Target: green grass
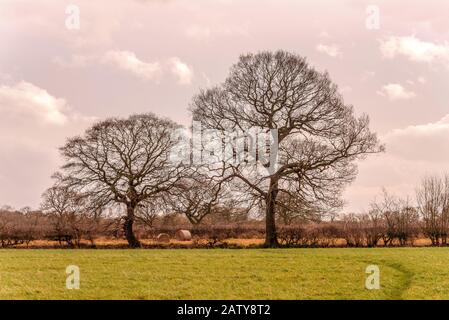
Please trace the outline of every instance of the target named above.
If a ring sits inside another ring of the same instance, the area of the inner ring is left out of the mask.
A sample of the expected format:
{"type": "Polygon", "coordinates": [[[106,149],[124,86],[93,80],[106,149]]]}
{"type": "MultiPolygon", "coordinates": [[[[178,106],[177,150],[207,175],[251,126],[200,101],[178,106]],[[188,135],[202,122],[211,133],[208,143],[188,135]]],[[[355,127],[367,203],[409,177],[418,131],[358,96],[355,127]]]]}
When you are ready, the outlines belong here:
{"type": "Polygon", "coordinates": [[[208,250],[5,250],[0,250],[0,299],[426,299],[449,299],[449,248],[380,248],[376,249],[288,249],[228,250],[224,249],[208,250]],[[68,291],[65,286],[66,277],[65,270],[68,265],[78,265],[81,271],[81,289],[68,291]],[[380,267],[380,290],[365,290],[366,266],[374,263],[380,267]]]}

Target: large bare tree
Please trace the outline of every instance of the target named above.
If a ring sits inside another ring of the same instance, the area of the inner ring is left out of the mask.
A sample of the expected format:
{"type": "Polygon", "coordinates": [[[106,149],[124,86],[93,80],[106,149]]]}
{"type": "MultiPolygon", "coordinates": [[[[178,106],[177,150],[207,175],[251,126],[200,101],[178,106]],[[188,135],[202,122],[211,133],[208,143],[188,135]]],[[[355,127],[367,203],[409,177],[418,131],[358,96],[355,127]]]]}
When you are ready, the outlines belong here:
{"type": "Polygon", "coordinates": [[[159,118],[152,114],[145,114],[141,115],[134,115],[126,119],[114,118],[97,123],[87,130],[84,135],[70,139],[61,150],[66,160],[63,170],[67,183],[79,193],[89,195],[90,200],[102,206],[113,204],[123,204],[126,208],[126,214],[124,218],[124,227],[125,235],[130,247],[139,247],[140,243],[133,232],[133,224],[135,220],[135,212],[139,205],[168,191],[178,180],[181,165],[175,167],[170,160],[170,152],[176,143],[173,132],[177,129],[178,125],[169,120],[159,118]]]}
{"type": "Polygon", "coordinates": [[[345,185],[354,179],[357,169],[355,161],[367,154],[383,151],[376,136],[369,128],[369,119],[366,114],[356,118],[352,106],[345,104],[335,85],[330,80],[328,74],[318,72],[308,65],[305,59],[298,55],[282,51],[243,55],[231,69],[228,77],[225,82],[213,88],[201,91],[193,100],[191,106],[193,120],[201,122],[202,128],[220,130],[228,132],[237,131],[245,132],[254,128],[277,133],[277,145],[270,144],[270,153],[277,152],[276,157],[269,156],[267,160],[261,160],[260,152],[255,154],[259,164],[267,169],[264,175],[259,169],[249,168],[247,162],[224,161],[223,180],[236,182],[243,188],[247,188],[265,203],[266,234],[265,245],[270,248],[278,245],[275,222],[276,209],[279,192],[292,196],[298,197],[301,203],[312,203],[330,207],[340,204],[340,195],[345,185]]]}

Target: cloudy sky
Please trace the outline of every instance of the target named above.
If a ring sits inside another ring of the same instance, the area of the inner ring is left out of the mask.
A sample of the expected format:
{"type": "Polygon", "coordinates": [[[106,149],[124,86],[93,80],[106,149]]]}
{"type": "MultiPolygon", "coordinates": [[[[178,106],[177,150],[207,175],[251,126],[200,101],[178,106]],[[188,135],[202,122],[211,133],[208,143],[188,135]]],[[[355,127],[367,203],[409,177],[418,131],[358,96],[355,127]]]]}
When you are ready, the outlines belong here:
{"type": "Polygon", "coordinates": [[[190,121],[187,108],[191,98],[199,89],[221,82],[241,53],[283,49],[306,56],[311,64],[321,71],[327,70],[348,103],[353,104],[357,112],[370,114],[372,127],[386,144],[387,153],[369,158],[360,164],[358,178],[345,192],[348,211],[365,210],[370,202],[383,186],[400,195],[413,194],[415,185],[424,174],[449,171],[449,2],[445,0],[436,1],[355,0],[351,1],[223,0],[125,0],[108,1],[75,0],[70,2],[45,0],[16,1],[0,0],[0,204],[8,204],[19,208],[26,205],[38,207],[41,193],[51,184],[50,176],[61,163],[57,148],[62,145],[66,137],[79,134],[96,119],[149,111],[169,117],[186,126],[190,121]]]}

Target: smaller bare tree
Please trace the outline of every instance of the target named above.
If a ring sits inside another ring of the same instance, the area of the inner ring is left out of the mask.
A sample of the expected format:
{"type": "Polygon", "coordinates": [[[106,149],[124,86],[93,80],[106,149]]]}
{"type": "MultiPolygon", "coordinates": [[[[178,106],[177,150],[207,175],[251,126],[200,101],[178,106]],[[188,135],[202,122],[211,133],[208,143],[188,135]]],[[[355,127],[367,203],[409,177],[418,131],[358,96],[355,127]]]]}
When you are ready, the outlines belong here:
{"type": "Polygon", "coordinates": [[[88,197],[77,193],[62,181],[62,176],[58,174],[54,176],[57,180],[56,183],[44,192],[43,196],[43,201],[41,207],[44,212],[49,216],[53,226],[53,233],[50,237],[59,241],[60,243],[65,242],[70,246],[81,247],[81,241],[84,237],[94,245],[94,241],[99,225],[101,212],[101,208],[96,208],[92,207],[88,197]]]}
{"type": "Polygon", "coordinates": [[[419,213],[423,221],[423,232],[431,241],[433,245],[447,245],[449,221],[449,176],[447,174],[441,177],[437,176],[428,176],[422,179],[421,183],[416,192],[416,196],[417,200],[419,213]]]}
{"type": "Polygon", "coordinates": [[[67,161],[62,168],[67,183],[76,189],[78,193],[89,195],[92,202],[100,206],[121,206],[126,207],[126,213],[122,219],[125,236],[130,247],[139,247],[140,243],[133,230],[136,209],[144,202],[154,198],[168,191],[179,179],[183,165],[174,165],[171,159],[173,148],[178,142],[175,138],[175,130],[179,128],[177,124],[169,120],[159,118],[152,114],[132,115],[127,119],[113,118],[97,123],[87,130],[84,135],[69,139],[61,149],[62,154],[67,161]]]}
{"type": "Polygon", "coordinates": [[[416,228],[419,218],[416,208],[413,207],[409,198],[403,199],[394,196],[390,194],[384,189],[383,189],[381,198],[372,202],[371,204],[370,215],[380,216],[383,228],[382,237],[385,246],[393,245],[396,240],[401,246],[414,240],[416,233],[416,228]]]}

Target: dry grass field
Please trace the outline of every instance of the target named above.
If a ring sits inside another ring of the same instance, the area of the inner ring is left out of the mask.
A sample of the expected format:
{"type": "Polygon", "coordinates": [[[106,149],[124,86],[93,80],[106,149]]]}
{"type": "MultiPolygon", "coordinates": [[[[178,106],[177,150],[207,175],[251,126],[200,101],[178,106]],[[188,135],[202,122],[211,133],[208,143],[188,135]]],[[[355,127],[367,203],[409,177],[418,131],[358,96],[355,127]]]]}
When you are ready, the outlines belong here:
{"type": "MultiPolygon", "coordinates": [[[[143,246],[154,247],[191,247],[197,245],[207,245],[208,241],[205,239],[190,241],[180,241],[172,238],[169,243],[158,242],[158,241],[151,239],[142,239],[141,242],[143,246]]],[[[265,239],[259,238],[246,239],[236,238],[231,238],[221,241],[229,245],[234,245],[246,248],[251,248],[263,245],[265,239]]],[[[14,248],[26,248],[30,249],[45,248],[56,248],[67,247],[64,244],[60,245],[57,241],[39,240],[34,240],[27,244],[19,244],[14,246],[14,248]]],[[[95,248],[127,248],[129,243],[124,239],[99,238],[95,240],[95,248]]],[[[421,238],[413,241],[413,246],[418,247],[422,247],[431,246],[431,242],[429,239],[421,238]]],[[[344,239],[340,239],[335,242],[337,247],[345,247],[346,243],[344,239]]],[[[90,242],[82,239],[81,243],[84,248],[88,248],[92,246],[90,242]]]]}

